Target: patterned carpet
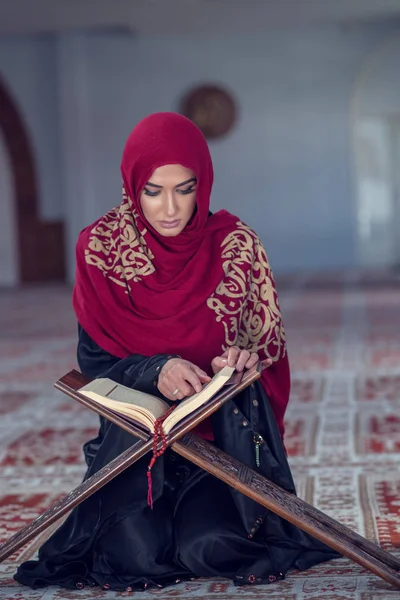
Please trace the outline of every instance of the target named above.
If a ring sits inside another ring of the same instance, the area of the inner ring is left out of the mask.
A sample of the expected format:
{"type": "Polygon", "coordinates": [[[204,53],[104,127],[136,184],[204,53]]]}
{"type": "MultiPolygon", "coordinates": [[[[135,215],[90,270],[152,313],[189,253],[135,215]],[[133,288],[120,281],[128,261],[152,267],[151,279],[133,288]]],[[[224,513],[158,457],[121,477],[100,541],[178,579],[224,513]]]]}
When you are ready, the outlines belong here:
{"type": "MultiPolygon", "coordinates": [[[[392,552],[400,553],[400,325],[399,279],[387,273],[375,274],[350,274],[325,277],[297,277],[279,281],[279,289],[288,337],[293,376],[293,390],[287,418],[286,441],[299,495],[330,515],[392,552]]],[[[57,287],[0,292],[0,540],[4,540],[35,517],[80,482],[84,470],[81,452],[81,444],[96,432],[96,417],[53,389],[53,382],[75,365],[75,321],[71,310],[69,289],[57,287]]],[[[0,598],[38,600],[131,597],[167,599],[247,600],[267,597],[272,600],[393,600],[400,594],[384,582],[346,559],[337,560],[303,573],[291,572],[286,580],[267,587],[236,588],[225,580],[194,581],[171,588],[140,593],[113,593],[96,589],[68,592],[54,588],[33,591],[20,586],[11,578],[17,563],[33,556],[43,536],[0,566],[0,598]]]]}

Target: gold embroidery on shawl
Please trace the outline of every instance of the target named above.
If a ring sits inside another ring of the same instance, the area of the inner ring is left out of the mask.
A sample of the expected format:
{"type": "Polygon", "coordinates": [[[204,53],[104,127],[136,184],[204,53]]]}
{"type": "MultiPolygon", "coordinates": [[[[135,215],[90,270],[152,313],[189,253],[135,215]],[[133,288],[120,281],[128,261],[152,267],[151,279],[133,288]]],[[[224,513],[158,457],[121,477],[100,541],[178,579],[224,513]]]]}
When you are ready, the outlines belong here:
{"type": "Polygon", "coordinates": [[[137,282],[156,271],[152,262],[154,258],[144,239],[145,229],[139,230],[135,221],[137,214],[131,207],[128,197],[123,189],[123,201],[120,207],[111,210],[105,216],[92,230],[88,248],[85,252],[86,263],[100,269],[104,275],[118,285],[123,287],[127,286],[129,281],[137,282]],[[118,231],[118,236],[113,238],[114,231],[118,231]]]}
{"type": "Polygon", "coordinates": [[[282,322],[278,300],[274,285],[272,272],[269,265],[266,253],[258,237],[250,228],[239,221],[238,228],[227,236],[222,243],[222,250],[223,268],[225,276],[207,302],[208,307],[215,311],[217,323],[222,321],[225,332],[225,350],[234,345],[253,352],[257,352],[275,361],[285,354],[285,334],[282,322]]]}

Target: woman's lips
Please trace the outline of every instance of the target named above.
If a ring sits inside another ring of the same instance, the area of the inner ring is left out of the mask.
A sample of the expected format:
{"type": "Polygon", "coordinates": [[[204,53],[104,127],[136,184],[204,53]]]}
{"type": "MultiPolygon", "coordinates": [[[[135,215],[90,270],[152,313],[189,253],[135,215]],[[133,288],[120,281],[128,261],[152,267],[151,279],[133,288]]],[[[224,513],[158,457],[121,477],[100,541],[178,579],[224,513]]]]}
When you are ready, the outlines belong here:
{"type": "Polygon", "coordinates": [[[180,220],[168,221],[161,221],[160,223],[162,227],[167,229],[171,229],[175,228],[180,224],[181,220],[179,219],[180,220]]]}

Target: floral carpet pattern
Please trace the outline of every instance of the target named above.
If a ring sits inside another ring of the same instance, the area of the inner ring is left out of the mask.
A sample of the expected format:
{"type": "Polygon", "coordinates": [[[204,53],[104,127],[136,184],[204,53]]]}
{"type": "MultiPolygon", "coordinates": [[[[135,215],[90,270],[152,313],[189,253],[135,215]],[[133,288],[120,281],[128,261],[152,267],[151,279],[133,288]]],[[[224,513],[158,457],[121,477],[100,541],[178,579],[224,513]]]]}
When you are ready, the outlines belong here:
{"type": "MultiPolygon", "coordinates": [[[[399,557],[400,550],[400,280],[390,273],[349,273],[329,276],[299,276],[279,280],[278,285],[287,334],[292,371],[292,394],[286,422],[286,442],[299,496],[399,557]]],[[[0,293],[0,542],[5,540],[80,483],[84,470],[81,446],[96,431],[97,417],[53,389],[53,382],[76,365],[76,325],[70,302],[70,290],[65,287],[38,287],[0,293]]],[[[96,588],[72,591],[51,588],[33,591],[17,584],[12,577],[18,563],[33,556],[49,532],[45,532],[0,566],[0,599],[52,600],[137,597],[141,599],[242,600],[259,599],[286,600],[389,600],[399,598],[399,592],[361,567],[344,558],[318,566],[306,572],[290,572],[285,580],[268,586],[236,588],[227,580],[196,580],[165,589],[136,593],[114,593],[96,588]]]]}

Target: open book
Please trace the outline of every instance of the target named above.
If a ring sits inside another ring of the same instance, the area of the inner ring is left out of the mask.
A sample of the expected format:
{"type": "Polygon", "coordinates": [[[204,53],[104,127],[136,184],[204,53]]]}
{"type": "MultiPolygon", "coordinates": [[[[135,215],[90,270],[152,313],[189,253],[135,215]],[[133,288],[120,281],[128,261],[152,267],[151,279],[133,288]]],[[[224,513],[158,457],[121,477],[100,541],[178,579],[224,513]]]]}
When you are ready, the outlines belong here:
{"type": "MultiPolygon", "coordinates": [[[[78,392],[103,406],[132,420],[146,428],[150,433],[154,433],[154,425],[156,420],[166,414],[170,408],[169,404],[157,397],[119,384],[107,378],[99,378],[80,388],[78,392]]],[[[177,403],[173,411],[167,416],[162,425],[165,434],[169,433],[175,425],[191,413],[205,404],[219,392],[233,378],[234,367],[225,366],[221,371],[214,376],[210,382],[205,385],[201,391],[177,403]]]]}

